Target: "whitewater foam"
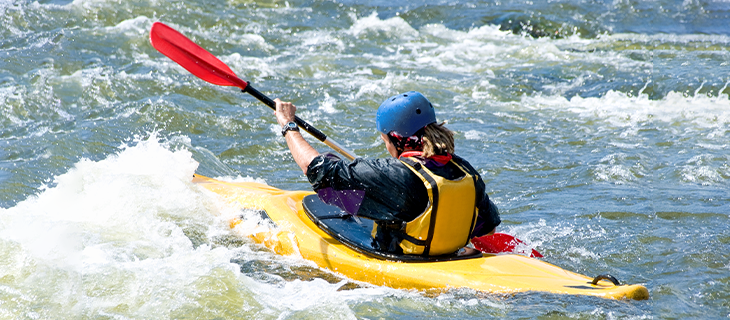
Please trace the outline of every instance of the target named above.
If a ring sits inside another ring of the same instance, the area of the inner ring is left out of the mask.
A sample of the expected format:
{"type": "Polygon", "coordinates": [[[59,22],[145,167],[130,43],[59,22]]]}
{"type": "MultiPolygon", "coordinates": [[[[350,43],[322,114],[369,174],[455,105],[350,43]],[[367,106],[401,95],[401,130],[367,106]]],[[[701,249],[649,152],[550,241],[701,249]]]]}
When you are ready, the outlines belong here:
{"type": "Polygon", "coordinates": [[[672,92],[660,100],[652,100],[646,95],[632,96],[628,94],[609,90],[603,97],[592,97],[584,98],[577,96],[568,99],[561,95],[543,96],[545,95],[523,96],[520,107],[528,110],[542,109],[563,110],[572,112],[583,118],[590,118],[604,120],[614,126],[634,126],[642,122],[659,121],[667,123],[678,122],[688,122],[704,128],[714,128],[725,125],[730,124],[730,99],[728,95],[712,96],[701,95],[688,97],[680,93],[672,92]]]}
{"type": "MultiPolygon", "coordinates": [[[[172,150],[153,133],[149,138],[136,140],[120,147],[119,153],[99,161],[81,160],[66,173],[55,177],[53,185],[41,188],[39,194],[6,209],[0,209],[0,278],[4,279],[0,295],[13,298],[20,313],[32,317],[62,316],[75,317],[100,314],[151,317],[173,317],[180,308],[204,312],[206,300],[224,294],[238,304],[227,307],[235,314],[247,309],[250,314],[288,314],[307,309],[331,308],[332,302],[343,307],[335,309],[339,312],[351,312],[342,302],[353,299],[360,301],[365,295],[378,296],[387,291],[377,288],[365,288],[338,292],[344,281],[330,284],[323,280],[286,282],[283,286],[256,281],[240,273],[240,266],[230,262],[232,258],[248,255],[254,259],[261,254],[246,247],[227,247],[215,245],[213,238],[233,235],[227,224],[229,218],[243,214],[229,207],[215,195],[196,186],[190,181],[198,165],[186,149],[172,150]],[[33,303],[44,303],[48,308],[36,314],[32,307],[33,303]],[[323,299],[303,301],[302,296],[318,295],[323,299]]],[[[266,258],[283,265],[305,263],[301,258],[279,257],[267,252],[266,258]]],[[[250,224],[238,226],[234,233],[251,233],[265,226],[249,218],[250,224]]],[[[230,177],[224,180],[266,182],[259,179],[230,177]]],[[[253,218],[254,213],[243,213],[253,218]]]]}

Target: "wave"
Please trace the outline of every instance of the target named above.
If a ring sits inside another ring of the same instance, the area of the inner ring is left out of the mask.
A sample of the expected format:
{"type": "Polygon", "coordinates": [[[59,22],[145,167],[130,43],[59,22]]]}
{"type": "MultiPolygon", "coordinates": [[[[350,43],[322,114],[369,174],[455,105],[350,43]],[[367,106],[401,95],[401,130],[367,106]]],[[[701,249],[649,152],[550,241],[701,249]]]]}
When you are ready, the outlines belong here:
{"type": "MultiPolygon", "coordinates": [[[[242,212],[229,207],[215,195],[193,184],[191,178],[198,165],[186,149],[172,149],[153,133],[146,139],[139,139],[121,147],[118,153],[100,161],[80,160],[67,172],[53,178],[55,186],[39,188],[40,193],[0,212],[0,296],[14,304],[13,315],[25,317],[76,317],[83,316],[170,317],[187,316],[219,312],[256,317],[295,313],[302,310],[335,310],[339,312],[352,312],[343,302],[353,300],[363,302],[390,294],[411,295],[391,289],[370,287],[338,291],[347,281],[332,275],[310,281],[281,278],[293,268],[308,268],[316,272],[316,267],[297,257],[279,257],[233,235],[226,221],[242,212]],[[240,270],[250,261],[259,261],[271,267],[262,277],[260,270],[245,274],[240,270]],[[320,299],[302,299],[303,295],[320,297],[320,299]],[[223,305],[215,301],[222,298],[227,302],[223,305]]],[[[227,178],[236,181],[252,181],[248,178],[227,178]]],[[[260,228],[255,223],[248,228],[260,228]]]]}

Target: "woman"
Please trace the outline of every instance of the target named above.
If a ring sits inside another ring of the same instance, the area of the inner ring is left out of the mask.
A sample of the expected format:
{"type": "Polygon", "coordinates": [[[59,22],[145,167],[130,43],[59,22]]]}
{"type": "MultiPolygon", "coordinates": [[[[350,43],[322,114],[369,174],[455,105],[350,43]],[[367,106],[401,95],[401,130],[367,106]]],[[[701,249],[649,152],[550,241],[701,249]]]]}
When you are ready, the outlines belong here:
{"type": "Polygon", "coordinates": [[[433,256],[451,254],[468,244],[470,238],[492,233],[501,222],[497,208],[489,199],[484,183],[476,170],[465,160],[453,154],[454,150],[453,133],[441,124],[437,124],[433,105],[420,93],[412,91],[388,98],[378,109],[376,117],[377,128],[388,151],[393,158],[381,159],[366,159],[360,158],[348,163],[331,154],[320,154],[305,141],[294,122],[296,107],[290,103],[276,99],[276,116],[293,157],[305,174],[323,202],[336,205],[348,213],[374,220],[376,226],[373,233],[374,247],[385,252],[397,254],[413,254],[433,256]]]}

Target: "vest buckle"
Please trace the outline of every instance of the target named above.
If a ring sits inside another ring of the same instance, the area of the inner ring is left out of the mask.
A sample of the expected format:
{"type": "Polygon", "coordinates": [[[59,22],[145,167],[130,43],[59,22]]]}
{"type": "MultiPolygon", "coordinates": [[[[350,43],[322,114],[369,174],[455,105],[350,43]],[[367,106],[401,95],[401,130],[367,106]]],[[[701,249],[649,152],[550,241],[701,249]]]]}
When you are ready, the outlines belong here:
{"type": "Polygon", "coordinates": [[[387,222],[383,222],[379,223],[382,228],[386,230],[393,231],[405,231],[407,223],[404,221],[389,221],[387,222]]]}

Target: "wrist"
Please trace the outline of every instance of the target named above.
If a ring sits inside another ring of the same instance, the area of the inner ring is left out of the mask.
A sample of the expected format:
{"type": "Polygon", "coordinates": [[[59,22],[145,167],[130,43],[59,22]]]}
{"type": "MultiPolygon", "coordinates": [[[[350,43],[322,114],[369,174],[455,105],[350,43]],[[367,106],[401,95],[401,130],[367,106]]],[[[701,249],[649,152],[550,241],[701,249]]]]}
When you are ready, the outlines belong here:
{"type": "Polygon", "coordinates": [[[282,130],[281,132],[284,137],[286,137],[287,133],[290,131],[299,132],[299,128],[297,124],[293,121],[290,121],[282,125],[282,130]]]}
{"type": "Polygon", "coordinates": [[[277,118],[277,121],[280,126],[283,126],[290,122],[291,122],[295,121],[293,119],[283,118],[277,118]]]}
{"type": "Polygon", "coordinates": [[[278,121],[280,126],[283,127],[287,125],[287,124],[291,122],[295,122],[294,119],[280,119],[282,120],[278,121]]]}

